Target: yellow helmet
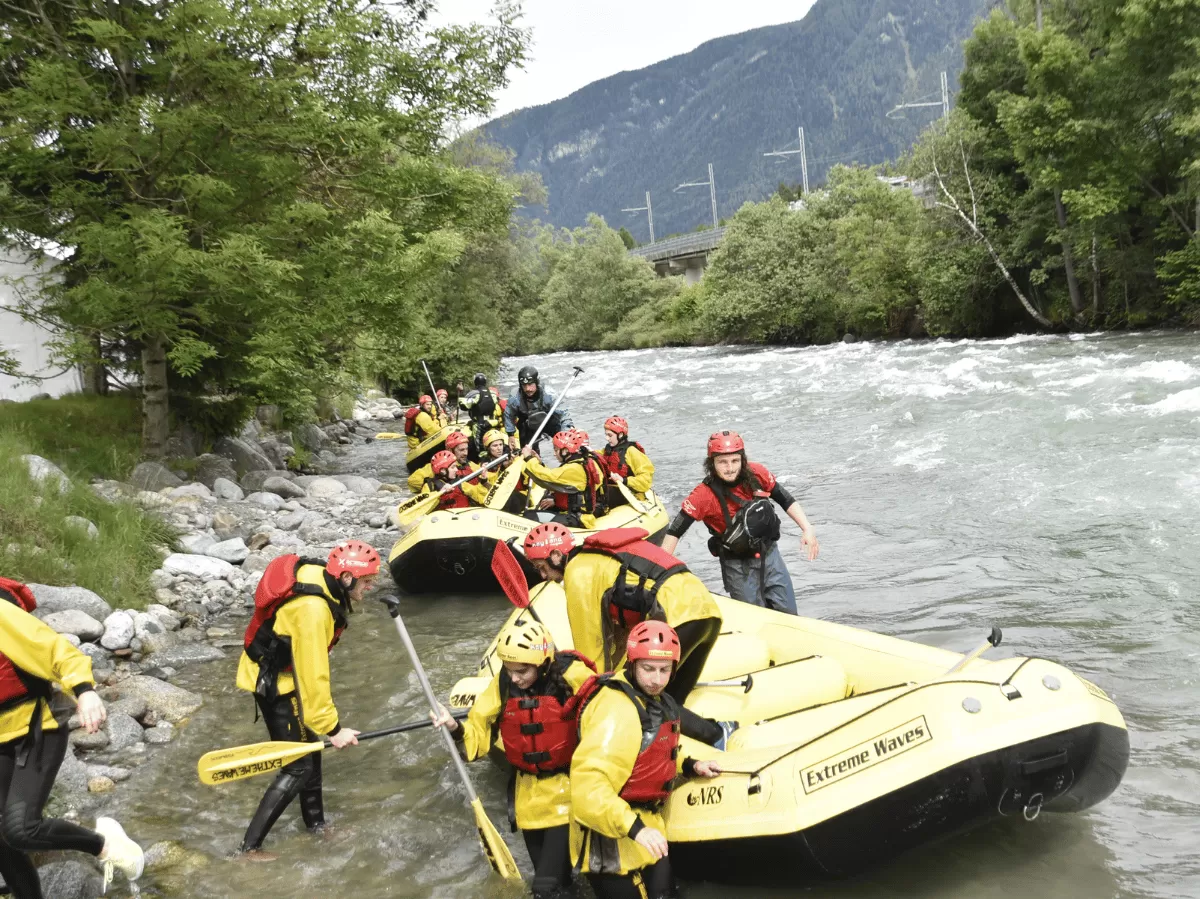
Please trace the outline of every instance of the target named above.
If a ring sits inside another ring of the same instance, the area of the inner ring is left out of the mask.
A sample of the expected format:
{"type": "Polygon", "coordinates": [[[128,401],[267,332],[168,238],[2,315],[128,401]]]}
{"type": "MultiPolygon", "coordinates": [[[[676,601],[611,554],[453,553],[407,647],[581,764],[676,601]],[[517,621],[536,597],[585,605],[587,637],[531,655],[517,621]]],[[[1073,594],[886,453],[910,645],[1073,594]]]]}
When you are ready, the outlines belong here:
{"type": "Polygon", "coordinates": [[[548,630],[542,623],[519,617],[513,622],[505,626],[498,637],[497,654],[501,661],[514,663],[540,665],[553,657],[555,651],[552,636],[548,630]]]}
{"type": "Polygon", "coordinates": [[[500,441],[506,441],[506,433],[498,429],[491,429],[485,433],[483,440],[483,449],[489,448],[493,442],[500,441]]]}

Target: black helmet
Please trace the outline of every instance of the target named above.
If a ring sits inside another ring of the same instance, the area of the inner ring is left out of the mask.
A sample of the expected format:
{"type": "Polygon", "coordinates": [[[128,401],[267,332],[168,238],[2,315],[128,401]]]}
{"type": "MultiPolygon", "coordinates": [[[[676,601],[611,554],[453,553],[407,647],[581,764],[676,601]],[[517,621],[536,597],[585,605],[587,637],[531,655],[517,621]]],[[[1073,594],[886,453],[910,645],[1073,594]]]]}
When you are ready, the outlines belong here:
{"type": "Polygon", "coordinates": [[[480,389],[487,387],[487,378],[485,374],[481,373],[476,373],[474,376],[473,382],[475,388],[480,389]]]}
{"type": "Polygon", "coordinates": [[[520,369],[518,376],[519,383],[523,385],[532,383],[537,384],[539,378],[537,369],[532,366],[526,366],[520,369]]]}

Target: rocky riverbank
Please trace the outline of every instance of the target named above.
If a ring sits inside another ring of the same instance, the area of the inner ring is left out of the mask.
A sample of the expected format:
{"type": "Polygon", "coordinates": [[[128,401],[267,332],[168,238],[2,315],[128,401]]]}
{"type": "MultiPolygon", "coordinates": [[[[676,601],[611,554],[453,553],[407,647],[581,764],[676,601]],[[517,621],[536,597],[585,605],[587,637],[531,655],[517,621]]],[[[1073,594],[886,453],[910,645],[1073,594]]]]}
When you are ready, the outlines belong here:
{"type": "MultiPolygon", "coordinates": [[[[347,539],[364,539],[385,554],[394,540],[388,514],[400,501],[398,486],[350,474],[298,474],[283,467],[299,444],[309,455],[308,469],[317,472],[337,466],[337,446],[372,437],[375,429],[387,429],[403,409],[396,401],[377,399],[356,408],[355,420],[304,426],[293,433],[269,433],[253,420],[239,437],[220,440],[213,451],[175,468],[152,462],[139,464],[127,481],[101,480],[91,484],[97,494],[109,500],[129,500],[172,525],[180,533],[173,547],[161,547],[162,566],[151,575],[157,600],[144,610],[121,607],[119,588],[104,596],[78,586],[31,585],[38,602],[37,615],[91,657],[98,691],[108,706],[109,720],[99,733],[88,735],[72,717],[70,745],[50,804],[50,813],[86,821],[105,812],[119,790],[137,788],[139,768],[169,749],[177,733],[205,699],[171,683],[185,666],[225,659],[235,663],[258,581],[271,559],[289,552],[323,559],[336,544],[347,539]]],[[[99,895],[97,867],[89,861],[56,856],[42,869],[45,894],[60,899],[87,899],[99,895]]],[[[67,476],[48,460],[31,455],[25,459],[32,475],[48,486],[67,476]]],[[[147,856],[150,865],[178,864],[181,849],[161,843],[147,856]]],[[[194,765],[190,757],[177,764],[194,765]]]]}

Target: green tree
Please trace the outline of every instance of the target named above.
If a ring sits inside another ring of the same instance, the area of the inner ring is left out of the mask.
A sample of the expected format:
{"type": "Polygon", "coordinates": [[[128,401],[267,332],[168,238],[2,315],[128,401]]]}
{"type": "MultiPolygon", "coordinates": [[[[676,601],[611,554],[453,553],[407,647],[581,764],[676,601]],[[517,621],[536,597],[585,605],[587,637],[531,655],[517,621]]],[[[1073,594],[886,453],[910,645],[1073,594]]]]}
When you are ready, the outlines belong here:
{"type": "Polygon", "coordinates": [[[71,250],[40,311],[82,335],[75,356],[93,357],[93,334],[124,342],[135,352],[144,394],[143,451],[154,457],[165,449],[170,390],[227,393],[302,407],[320,386],[333,384],[360,336],[374,328],[408,329],[421,317],[420,294],[463,252],[472,233],[505,228],[512,198],[494,177],[451,164],[438,149],[448,123],[487,111],[510,66],[521,61],[525,38],[510,7],[500,6],[498,26],[430,29],[428,2],[362,4],[353,0],[179,0],[151,3],[34,3],[4,6],[5,41],[0,46],[0,169],[5,184],[0,206],[8,240],[32,248],[51,242],[71,250]]]}
{"type": "Polygon", "coordinates": [[[618,231],[619,236],[628,251],[636,248],[637,243],[633,236],[624,225],[618,231]]]}

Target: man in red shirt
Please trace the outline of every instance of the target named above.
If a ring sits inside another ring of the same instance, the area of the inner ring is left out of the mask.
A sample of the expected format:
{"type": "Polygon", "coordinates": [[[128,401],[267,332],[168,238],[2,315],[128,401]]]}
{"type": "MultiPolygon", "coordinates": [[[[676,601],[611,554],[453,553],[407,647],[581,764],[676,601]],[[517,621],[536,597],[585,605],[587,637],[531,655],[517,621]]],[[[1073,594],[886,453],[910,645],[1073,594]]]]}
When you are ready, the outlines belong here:
{"type": "Polygon", "coordinates": [[[779,521],[770,502],[777,504],[802,530],[801,544],[810,561],[817,558],[819,546],[814,530],[800,505],[763,465],[748,460],[742,438],[736,432],[725,430],[712,435],[708,442],[708,453],[705,463],[706,477],[683,502],[681,510],[670,523],[662,547],[667,553],[674,553],[680,538],[695,521],[702,521],[710,531],[709,550],[720,559],[724,586],[730,597],[760,606],[797,614],[793,584],[778,548],[779,521]]]}

